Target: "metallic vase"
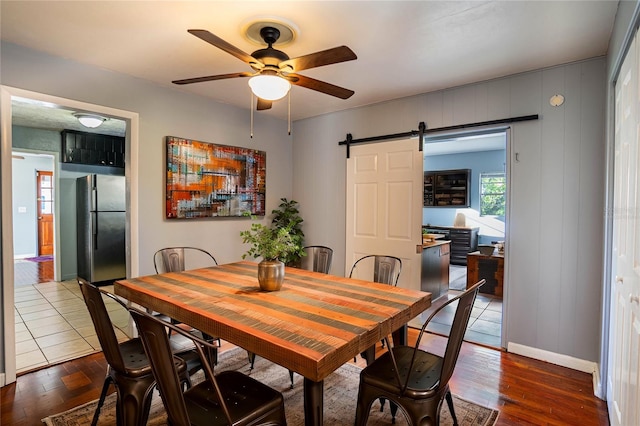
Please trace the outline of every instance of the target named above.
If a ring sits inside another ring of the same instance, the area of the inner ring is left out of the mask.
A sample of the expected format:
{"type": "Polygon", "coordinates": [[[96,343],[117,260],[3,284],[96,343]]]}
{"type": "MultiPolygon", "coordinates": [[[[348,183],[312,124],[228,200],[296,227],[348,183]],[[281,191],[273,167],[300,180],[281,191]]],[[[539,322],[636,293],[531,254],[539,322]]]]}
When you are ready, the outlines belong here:
{"type": "Polygon", "coordinates": [[[280,290],[284,280],[285,270],[285,266],[283,262],[279,261],[273,261],[263,260],[258,265],[258,279],[260,287],[263,291],[275,291],[280,290]]]}

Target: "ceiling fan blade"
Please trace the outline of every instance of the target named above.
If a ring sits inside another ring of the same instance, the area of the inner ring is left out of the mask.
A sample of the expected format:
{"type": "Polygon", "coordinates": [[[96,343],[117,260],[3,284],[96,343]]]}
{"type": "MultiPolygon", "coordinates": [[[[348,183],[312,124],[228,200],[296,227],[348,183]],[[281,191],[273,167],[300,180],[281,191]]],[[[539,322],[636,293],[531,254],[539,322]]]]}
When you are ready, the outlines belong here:
{"type": "Polygon", "coordinates": [[[351,90],[305,76],[297,74],[292,74],[288,77],[295,77],[290,80],[292,84],[300,86],[343,99],[347,99],[352,96],[355,92],[351,90]]]}
{"type": "Polygon", "coordinates": [[[185,79],[172,81],[172,83],[180,85],[195,83],[211,81],[225,79],[241,77],[250,77],[256,74],[255,73],[247,72],[241,72],[239,73],[235,73],[216,75],[185,79]]]}
{"type": "Polygon", "coordinates": [[[272,101],[266,100],[263,99],[258,97],[257,100],[257,110],[266,110],[271,108],[272,106],[272,101]]]}
{"type": "Polygon", "coordinates": [[[260,69],[264,67],[263,63],[250,55],[213,34],[208,31],[199,29],[189,29],[188,32],[208,43],[226,52],[251,65],[255,68],[260,69]]]}
{"type": "Polygon", "coordinates": [[[333,64],[357,59],[357,57],[351,49],[345,46],[341,46],[330,49],[294,58],[284,61],[279,64],[280,69],[286,72],[296,72],[307,69],[333,64]],[[290,67],[292,71],[287,71],[290,67]]]}

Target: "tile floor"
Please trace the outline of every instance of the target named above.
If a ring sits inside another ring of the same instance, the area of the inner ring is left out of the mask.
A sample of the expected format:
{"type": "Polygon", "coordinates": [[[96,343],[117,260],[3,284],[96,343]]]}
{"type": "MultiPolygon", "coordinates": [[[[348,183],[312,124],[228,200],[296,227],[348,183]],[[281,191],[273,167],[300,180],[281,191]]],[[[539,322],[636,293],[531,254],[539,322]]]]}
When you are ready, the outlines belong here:
{"type": "MultiPolygon", "coordinates": [[[[92,321],[87,310],[77,282],[73,281],[52,282],[15,286],[16,356],[16,372],[21,373],[85,355],[101,350],[92,321]]],[[[105,298],[105,302],[119,340],[127,340],[129,329],[129,313],[113,300],[105,298]]],[[[109,290],[108,286],[103,288],[109,290]]]]}
{"type": "MultiPolygon", "coordinates": [[[[502,299],[491,294],[478,293],[465,335],[465,340],[471,342],[497,348],[501,348],[501,343],[502,299]]],[[[448,335],[455,310],[455,304],[447,307],[432,319],[431,323],[427,326],[427,330],[434,333],[448,335]]],[[[450,289],[446,297],[451,298],[460,293],[460,291],[466,287],[466,267],[451,265],[450,272],[450,289]]],[[[440,304],[434,302],[434,309],[440,304]]],[[[441,301],[446,301],[445,296],[443,296],[441,301]]]]}

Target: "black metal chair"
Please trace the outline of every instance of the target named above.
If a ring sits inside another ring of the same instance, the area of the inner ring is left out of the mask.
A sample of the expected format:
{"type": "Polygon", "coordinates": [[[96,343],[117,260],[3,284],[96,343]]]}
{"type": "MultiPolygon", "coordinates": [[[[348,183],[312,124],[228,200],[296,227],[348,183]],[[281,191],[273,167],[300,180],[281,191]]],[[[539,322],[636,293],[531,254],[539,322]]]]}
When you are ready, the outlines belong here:
{"type": "MultiPolygon", "coordinates": [[[[118,425],[145,425],[148,418],[152,394],[155,383],[150,364],[140,339],[136,338],[119,343],[115,334],[114,329],[103,299],[103,295],[112,299],[127,309],[125,305],[113,295],[99,289],[94,285],[80,278],[78,282],[93,323],[108,366],[107,373],[96,410],[91,424],[96,426],[110,384],[114,385],[117,393],[116,416],[118,425]]],[[[186,360],[175,356],[172,358],[175,370],[181,375],[182,384],[190,385],[188,372],[192,373],[201,368],[199,358],[194,358],[192,351],[185,351],[181,354],[186,360]]]]}
{"type": "Polygon", "coordinates": [[[238,371],[227,371],[214,375],[213,368],[207,359],[206,351],[217,349],[214,345],[191,334],[184,330],[135,308],[130,308],[131,314],[138,328],[144,347],[149,358],[168,417],[168,423],[175,426],[198,425],[246,425],[269,424],[286,425],[283,397],[281,393],[238,371]],[[193,341],[203,363],[206,380],[193,386],[183,393],[181,389],[178,373],[173,362],[168,337],[165,331],[167,326],[175,333],[179,333],[193,341]]]}
{"type": "Polygon", "coordinates": [[[363,274],[370,276],[372,269],[373,275],[373,282],[379,283],[383,283],[396,286],[402,269],[402,262],[400,258],[394,256],[384,255],[366,255],[354,262],[349,275],[350,278],[355,278],[371,280],[369,277],[363,278],[363,274]],[[373,260],[373,265],[370,264],[373,260]]]}
{"type": "Polygon", "coordinates": [[[355,426],[366,425],[371,405],[376,398],[385,398],[391,401],[392,424],[399,405],[407,415],[410,425],[439,425],[441,402],[446,399],[454,424],[457,424],[453,402],[448,384],[455,367],[473,306],[479,288],[486,280],[481,280],[459,295],[451,299],[432,313],[422,327],[414,347],[406,346],[391,346],[387,338],[388,351],[361,371],[355,426]],[[443,357],[419,349],[421,339],[431,319],[445,307],[454,302],[458,302],[445,352],[443,357]]]}
{"type": "Polygon", "coordinates": [[[212,254],[205,250],[194,247],[181,246],[177,247],[169,247],[163,248],[155,252],[153,259],[156,273],[177,272],[209,266],[217,266],[218,264],[215,258],[212,254]]]}
{"type": "Polygon", "coordinates": [[[331,267],[333,250],[331,248],[324,246],[307,246],[302,249],[305,251],[306,255],[301,258],[300,268],[306,270],[328,274],[331,267]]]}
{"type": "MultiPolygon", "coordinates": [[[[217,266],[218,264],[214,256],[209,252],[200,248],[184,246],[177,246],[163,248],[155,252],[153,259],[156,273],[181,272],[186,270],[212,266],[217,266]]],[[[180,322],[165,315],[154,314],[164,321],[170,322],[175,325],[180,324],[180,322]]],[[[203,334],[204,338],[211,341],[215,339],[220,347],[221,343],[220,338],[208,336],[203,334]]]]}
{"type": "MultiPolygon", "coordinates": [[[[358,259],[353,265],[348,278],[356,278],[370,280],[371,274],[374,282],[388,284],[396,287],[402,268],[402,262],[400,258],[394,256],[384,255],[367,255],[358,259]],[[363,278],[363,274],[366,274],[366,278],[363,278]],[[354,277],[354,272],[358,276],[354,277]]],[[[384,348],[384,339],[382,343],[384,348]]],[[[354,357],[354,362],[357,360],[354,357]]]]}

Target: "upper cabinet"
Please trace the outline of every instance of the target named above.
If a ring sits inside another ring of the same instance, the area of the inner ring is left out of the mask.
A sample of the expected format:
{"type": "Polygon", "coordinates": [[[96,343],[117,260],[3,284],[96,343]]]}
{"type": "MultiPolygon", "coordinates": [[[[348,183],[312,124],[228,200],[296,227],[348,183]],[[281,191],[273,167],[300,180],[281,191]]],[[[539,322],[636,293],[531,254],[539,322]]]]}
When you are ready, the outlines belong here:
{"type": "Polygon", "coordinates": [[[424,207],[470,207],[470,195],[469,191],[470,185],[470,169],[461,169],[457,170],[424,171],[424,194],[423,203],[424,207]]]}
{"type": "Polygon", "coordinates": [[[125,164],[125,138],[121,137],[83,132],[71,130],[64,130],[61,132],[62,138],[62,163],[76,163],[90,165],[110,166],[124,168],[125,164]]]}

